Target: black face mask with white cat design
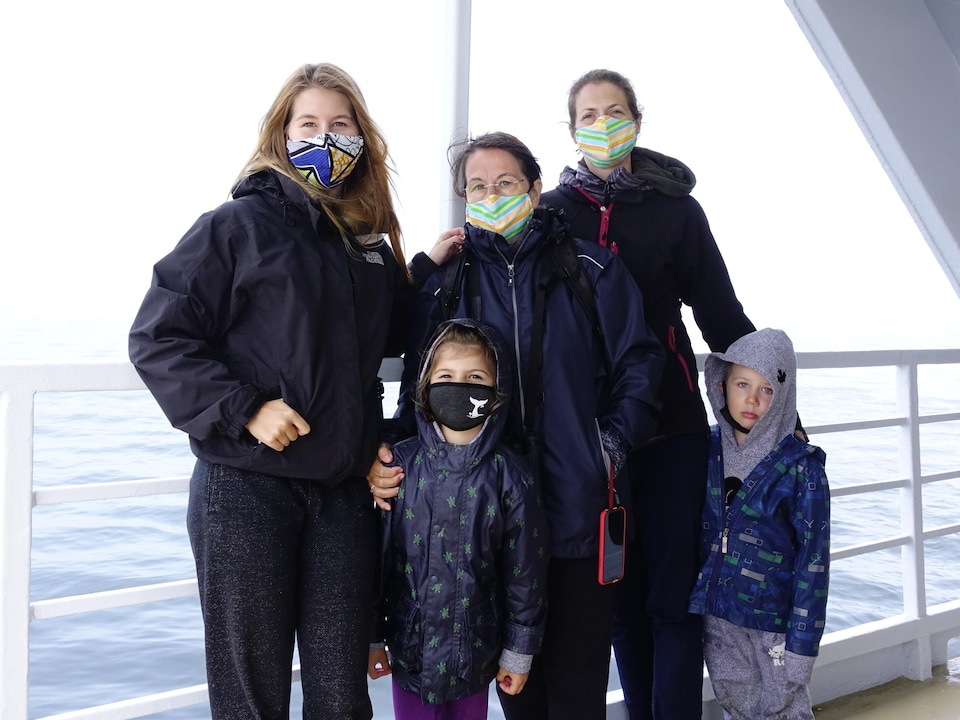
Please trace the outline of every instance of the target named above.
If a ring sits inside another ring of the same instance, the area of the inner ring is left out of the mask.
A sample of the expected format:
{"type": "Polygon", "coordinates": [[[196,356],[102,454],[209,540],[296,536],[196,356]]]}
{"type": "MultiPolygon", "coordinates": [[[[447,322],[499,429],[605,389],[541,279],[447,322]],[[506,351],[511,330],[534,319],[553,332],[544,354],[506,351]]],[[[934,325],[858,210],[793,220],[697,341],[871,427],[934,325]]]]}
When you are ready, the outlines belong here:
{"type": "Polygon", "coordinates": [[[492,411],[496,398],[496,391],[494,387],[472,383],[443,382],[427,385],[427,402],[428,410],[441,425],[455,431],[469,430],[482,424],[492,411]]]}

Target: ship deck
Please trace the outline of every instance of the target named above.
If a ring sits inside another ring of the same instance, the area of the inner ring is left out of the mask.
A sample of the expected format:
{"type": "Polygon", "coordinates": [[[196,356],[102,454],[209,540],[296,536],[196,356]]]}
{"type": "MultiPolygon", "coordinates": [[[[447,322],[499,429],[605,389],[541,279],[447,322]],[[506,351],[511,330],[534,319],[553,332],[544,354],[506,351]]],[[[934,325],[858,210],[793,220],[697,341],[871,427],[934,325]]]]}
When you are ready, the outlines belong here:
{"type": "Polygon", "coordinates": [[[889,720],[910,717],[920,720],[956,720],[960,715],[960,659],[953,659],[948,664],[935,667],[932,679],[917,681],[900,678],[880,686],[835,699],[829,702],[815,705],[814,709],[817,720],[889,720]]]}

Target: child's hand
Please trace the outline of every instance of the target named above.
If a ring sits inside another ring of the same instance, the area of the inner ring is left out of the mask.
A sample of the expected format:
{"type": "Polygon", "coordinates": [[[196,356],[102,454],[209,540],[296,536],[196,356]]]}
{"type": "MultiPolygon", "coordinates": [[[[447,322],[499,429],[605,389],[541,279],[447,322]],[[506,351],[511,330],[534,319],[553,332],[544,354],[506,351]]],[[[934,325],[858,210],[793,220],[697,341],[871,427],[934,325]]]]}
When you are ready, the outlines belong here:
{"type": "Polygon", "coordinates": [[[509,695],[515,695],[519,694],[525,685],[530,673],[517,673],[509,672],[500,666],[496,678],[499,688],[505,693],[509,695]]]}
{"type": "Polygon", "coordinates": [[[446,231],[441,234],[432,248],[428,251],[428,255],[433,262],[438,265],[442,265],[457,254],[462,251],[462,244],[465,238],[465,233],[462,227],[458,227],[446,231]]]}
{"type": "Polygon", "coordinates": [[[386,675],[392,674],[388,656],[385,649],[377,649],[369,651],[368,664],[368,676],[375,680],[386,675]]]}

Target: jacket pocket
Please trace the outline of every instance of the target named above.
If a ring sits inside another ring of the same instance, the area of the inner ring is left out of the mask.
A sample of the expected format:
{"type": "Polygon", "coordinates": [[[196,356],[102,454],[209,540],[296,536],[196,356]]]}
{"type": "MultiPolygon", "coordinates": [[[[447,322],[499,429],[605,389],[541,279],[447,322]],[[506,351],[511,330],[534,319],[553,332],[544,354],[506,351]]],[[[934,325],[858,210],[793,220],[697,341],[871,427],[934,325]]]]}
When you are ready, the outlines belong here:
{"type": "Polygon", "coordinates": [[[467,625],[466,632],[462,636],[464,658],[461,664],[459,675],[462,679],[473,680],[491,678],[496,675],[501,648],[499,611],[496,599],[492,598],[468,609],[465,615],[467,625]]]}
{"type": "Polygon", "coordinates": [[[405,599],[400,601],[388,620],[387,633],[387,643],[394,663],[410,674],[420,674],[422,651],[421,645],[422,631],[419,605],[405,599]]]}

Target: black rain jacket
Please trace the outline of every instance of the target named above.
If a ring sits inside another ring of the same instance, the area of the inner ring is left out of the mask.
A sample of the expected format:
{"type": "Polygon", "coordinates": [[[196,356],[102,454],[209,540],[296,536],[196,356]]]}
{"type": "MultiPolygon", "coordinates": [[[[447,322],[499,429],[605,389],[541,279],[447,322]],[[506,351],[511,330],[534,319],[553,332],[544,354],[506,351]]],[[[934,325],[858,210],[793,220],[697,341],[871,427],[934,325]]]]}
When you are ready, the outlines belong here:
{"type": "Polygon", "coordinates": [[[278,476],[312,479],[332,486],[347,476],[365,476],[375,456],[382,415],[382,386],[377,375],[383,356],[400,354],[410,302],[416,291],[385,241],[373,246],[356,244],[352,255],[333,226],[296,183],[276,172],[264,171],[245,179],[226,203],[200,217],[171,253],[155,264],[153,280],[129,334],[129,357],[173,426],[189,434],[192,451],[206,461],[278,476]],[[265,400],[281,398],[308,421],[312,430],[280,453],[258,443],[244,427],[265,400]]]}

